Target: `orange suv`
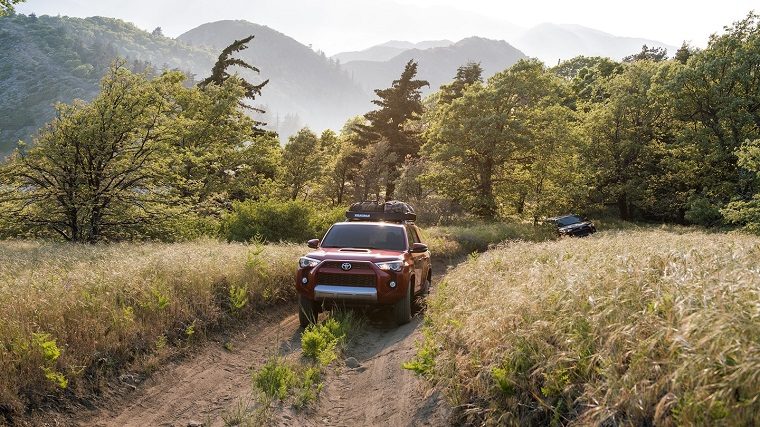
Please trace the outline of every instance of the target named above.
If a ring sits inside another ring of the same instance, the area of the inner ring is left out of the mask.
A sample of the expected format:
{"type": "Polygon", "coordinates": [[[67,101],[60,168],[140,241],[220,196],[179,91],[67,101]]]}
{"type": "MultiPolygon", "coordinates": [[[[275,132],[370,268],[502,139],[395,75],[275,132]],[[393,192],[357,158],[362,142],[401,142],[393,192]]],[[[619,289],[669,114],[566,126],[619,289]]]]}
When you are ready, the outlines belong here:
{"type": "Polygon", "coordinates": [[[309,240],[308,246],[315,250],[300,258],[296,278],[296,286],[299,303],[299,319],[302,327],[314,322],[325,305],[365,306],[370,305],[391,307],[397,324],[407,324],[411,319],[417,296],[425,296],[430,288],[432,273],[430,254],[427,246],[421,242],[419,230],[414,223],[416,216],[410,205],[400,202],[389,202],[382,204],[374,202],[355,203],[346,213],[347,220],[331,226],[321,241],[317,239],[309,240]]]}

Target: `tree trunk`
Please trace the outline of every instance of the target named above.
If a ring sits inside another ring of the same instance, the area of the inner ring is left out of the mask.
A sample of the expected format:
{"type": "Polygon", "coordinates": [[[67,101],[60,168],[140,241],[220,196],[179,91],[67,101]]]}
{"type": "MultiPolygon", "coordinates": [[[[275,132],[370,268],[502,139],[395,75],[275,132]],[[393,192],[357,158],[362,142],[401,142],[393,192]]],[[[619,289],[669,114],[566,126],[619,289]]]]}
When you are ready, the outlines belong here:
{"type": "Polygon", "coordinates": [[[481,165],[479,176],[479,192],[477,205],[475,209],[476,214],[486,219],[494,219],[496,216],[496,204],[493,192],[493,181],[492,177],[493,167],[493,161],[490,159],[481,165]]]}
{"type": "Polygon", "coordinates": [[[628,221],[630,216],[628,204],[627,197],[626,193],[621,193],[618,197],[617,203],[619,211],[620,219],[628,221]]]}

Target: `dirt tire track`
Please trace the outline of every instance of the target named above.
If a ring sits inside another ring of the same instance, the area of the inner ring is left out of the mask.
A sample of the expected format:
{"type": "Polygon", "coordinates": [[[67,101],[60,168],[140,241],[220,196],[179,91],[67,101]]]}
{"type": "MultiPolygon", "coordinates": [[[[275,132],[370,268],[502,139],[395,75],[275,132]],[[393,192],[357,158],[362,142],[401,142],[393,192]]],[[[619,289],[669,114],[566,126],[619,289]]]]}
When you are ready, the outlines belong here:
{"type": "Polygon", "coordinates": [[[89,416],[82,417],[76,424],[87,426],[187,426],[195,423],[206,423],[209,419],[212,425],[219,424],[223,414],[239,400],[246,400],[252,391],[251,368],[263,363],[269,355],[279,352],[291,352],[295,346],[289,345],[299,338],[300,331],[294,305],[288,304],[268,312],[251,325],[233,335],[229,340],[233,345],[232,351],[225,350],[222,343],[210,342],[199,349],[198,353],[189,358],[165,367],[137,387],[137,391],[89,416]]]}

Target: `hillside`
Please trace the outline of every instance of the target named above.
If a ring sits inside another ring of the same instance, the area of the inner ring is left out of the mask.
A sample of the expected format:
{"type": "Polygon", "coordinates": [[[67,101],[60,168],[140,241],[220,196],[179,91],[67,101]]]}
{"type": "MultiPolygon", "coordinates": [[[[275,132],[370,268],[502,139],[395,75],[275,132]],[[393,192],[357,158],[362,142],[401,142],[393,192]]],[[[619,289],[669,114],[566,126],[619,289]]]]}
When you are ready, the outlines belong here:
{"type": "Polygon", "coordinates": [[[412,49],[405,51],[389,60],[384,62],[368,61],[354,61],[346,63],[344,67],[363,88],[368,91],[389,86],[393,80],[399,76],[405,65],[411,58],[419,62],[419,72],[418,77],[430,81],[430,87],[424,90],[429,93],[453,78],[458,67],[470,61],[480,62],[484,70],[484,77],[488,77],[510,66],[519,60],[526,57],[524,53],[504,41],[493,40],[477,37],[470,37],[446,47],[439,47],[427,49],[412,49]]]}
{"type": "Polygon", "coordinates": [[[262,71],[260,75],[246,71],[241,73],[251,81],[270,80],[258,102],[272,113],[265,120],[279,129],[277,113],[297,114],[302,122],[317,129],[328,128],[339,128],[347,118],[365,111],[368,97],[350,78],[348,74],[342,71],[338,63],[285,35],[270,28],[245,21],[220,21],[202,25],[179,36],[178,40],[189,45],[220,50],[235,40],[253,34],[257,37],[251,42],[248,49],[237,55],[262,71]]]}
{"type": "Polygon", "coordinates": [[[556,65],[559,59],[564,60],[580,55],[591,56],[604,56],[619,60],[626,56],[639,51],[644,43],[650,47],[665,47],[671,56],[675,53],[676,47],[658,41],[641,38],[621,37],[597,30],[577,25],[568,25],[548,23],[544,23],[531,28],[526,31],[514,41],[514,45],[530,55],[543,61],[548,65],[556,65]]]}
{"type": "Polygon", "coordinates": [[[315,128],[339,128],[347,118],[368,110],[369,95],[361,90],[335,62],[288,37],[269,28],[241,21],[228,21],[206,24],[184,34],[177,40],[147,32],[121,20],[101,17],[81,18],[15,15],[0,19],[0,45],[10,47],[0,51],[0,156],[8,155],[19,139],[30,143],[36,131],[55,117],[53,105],[60,102],[69,103],[76,99],[90,100],[98,91],[98,81],[115,57],[125,57],[134,70],[141,71],[150,63],[156,68],[177,68],[192,74],[197,81],[208,74],[221,49],[234,40],[252,34],[257,36],[241,57],[260,68],[262,75],[244,74],[252,81],[271,79],[257,103],[265,107],[267,115],[262,119],[285,137],[306,124],[315,128]]]}
{"type": "Polygon", "coordinates": [[[4,47],[0,52],[0,155],[7,154],[19,140],[29,141],[31,136],[54,116],[53,104],[60,102],[70,103],[75,98],[88,100],[96,94],[99,79],[114,57],[118,55],[129,58],[130,62],[139,59],[135,66],[144,67],[146,61],[157,65],[183,69],[198,74],[210,69],[214,56],[208,51],[187,47],[172,39],[148,33],[120,20],[97,17],[84,19],[63,17],[17,15],[0,19],[0,45],[4,47]]]}

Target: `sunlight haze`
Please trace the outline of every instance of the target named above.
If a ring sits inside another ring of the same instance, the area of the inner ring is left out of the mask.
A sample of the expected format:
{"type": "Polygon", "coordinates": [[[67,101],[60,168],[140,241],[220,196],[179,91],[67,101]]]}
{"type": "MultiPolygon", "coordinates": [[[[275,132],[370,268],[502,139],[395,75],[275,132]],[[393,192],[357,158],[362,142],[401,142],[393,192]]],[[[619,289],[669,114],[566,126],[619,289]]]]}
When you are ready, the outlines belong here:
{"type": "Polygon", "coordinates": [[[203,23],[226,19],[242,19],[271,27],[330,55],[343,51],[358,50],[393,39],[415,41],[438,39],[458,40],[473,35],[511,41],[523,30],[544,22],[581,25],[617,35],[652,39],[676,46],[686,39],[696,46],[705,46],[710,34],[721,30],[723,26],[742,18],[758,4],[754,1],[742,0],[724,2],[704,1],[661,1],[615,2],[596,0],[582,2],[552,1],[515,3],[485,0],[456,1],[452,0],[335,0],[257,1],[231,0],[210,2],[198,0],[181,1],[175,0],[156,1],[136,0],[124,2],[74,0],[31,0],[17,7],[18,12],[83,17],[98,15],[125,19],[148,31],[160,26],[166,35],[175,37],[203,23]]]}

